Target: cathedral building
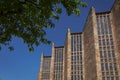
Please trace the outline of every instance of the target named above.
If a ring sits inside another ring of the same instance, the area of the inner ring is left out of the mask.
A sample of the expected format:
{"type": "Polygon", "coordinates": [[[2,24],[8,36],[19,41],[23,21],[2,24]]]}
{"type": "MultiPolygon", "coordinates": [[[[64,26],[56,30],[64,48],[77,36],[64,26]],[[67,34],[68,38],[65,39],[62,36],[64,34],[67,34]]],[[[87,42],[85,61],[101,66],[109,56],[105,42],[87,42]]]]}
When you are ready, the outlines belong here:
{"type": "Polygon", "coordinates": [[[50,56],[46,56],[42,55],[41,58],[41,64],[39,73],[38,78],[38,80],[120,80],[120,0],[115,0],[114,4],[110,11],[102,12],[96,12],[94,7],[91,7],[91,9],[88,15],[83,31],[78,33],[71,33],[70,29],[68,28],[66,35],[65,43],[64,46],[55,46],[53,42],[52,45],[52,55],[50,56]]]}

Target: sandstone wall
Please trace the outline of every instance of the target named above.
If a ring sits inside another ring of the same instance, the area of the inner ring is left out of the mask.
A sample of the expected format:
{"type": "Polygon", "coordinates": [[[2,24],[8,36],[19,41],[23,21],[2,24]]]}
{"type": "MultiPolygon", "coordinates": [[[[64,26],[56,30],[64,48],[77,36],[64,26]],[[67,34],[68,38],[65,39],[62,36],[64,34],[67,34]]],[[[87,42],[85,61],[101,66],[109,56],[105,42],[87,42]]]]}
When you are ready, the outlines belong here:
{"type": "Polygon", "coordinates": [[[97,79],[96,76],[97,78],[96,66],[96,62],[95,51],[95,47],[94,42],[95,44],[94,35],[93,20],[93,14],[95,14],[93,7],[91,8],[93,9],[91,9],[87,19],[86,22],[85,27],[83,31],[83,35],[84,47],[84,80],[96,80],[97,79]]]}
{"type": "Polygon", "coordinates": [[[119,62],[120,58],[120,0],[116,0],[112,8],[111,13],[111,20],[114,37],[113,35],[114,41],[115,49],[115,53],[116,55],[118,66],[119,64],[119,77],[120,75],[120,60],[119,62]]]}

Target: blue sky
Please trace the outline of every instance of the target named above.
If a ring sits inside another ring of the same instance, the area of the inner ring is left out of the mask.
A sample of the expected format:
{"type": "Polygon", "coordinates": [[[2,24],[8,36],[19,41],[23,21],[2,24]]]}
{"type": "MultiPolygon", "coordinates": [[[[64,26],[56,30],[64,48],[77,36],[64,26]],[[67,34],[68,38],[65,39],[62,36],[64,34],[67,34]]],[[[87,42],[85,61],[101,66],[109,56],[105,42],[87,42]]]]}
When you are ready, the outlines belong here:
{"type": "MultiPolygon", "coordinates": [[[[22,40],[22,39],[17,38],[13,38],[11,45],[13,45],[15,49],[15,50],[11,52],[5,47],[4,46],[1,52],[0,50],[0,80],[2,79],[3,80],[37,80],[37,78],[40,66],[40,57],[42,52],[44,52],[45,55],[51,55],[51,45],[46,45],[42,44],[38,47],[35,47],[35,51],[31,53],[31,52],[28,51],[27,45],[24,44],[22,40]]],[[[47,32],[46,38],[54,42],[56,46],[63,46],[65,41],[66,32],[68,27],[71,29],[71,32],[81,32],[84,26],[85,21],[91,6],[93,5],[96,9],[97,12],[105,11],[110,10],[114,2],[114,0],[84,0],[88,3],[88,7],[86,8],[84,8],[80,7],[81,13],[81,15],[79,17],[74,15],[72,15],[68,17],[64,11],[63,14],[60,15],[60,20],[55,22],[56,27],[53,29],[48,29],[46,30],[47,32]]]]}

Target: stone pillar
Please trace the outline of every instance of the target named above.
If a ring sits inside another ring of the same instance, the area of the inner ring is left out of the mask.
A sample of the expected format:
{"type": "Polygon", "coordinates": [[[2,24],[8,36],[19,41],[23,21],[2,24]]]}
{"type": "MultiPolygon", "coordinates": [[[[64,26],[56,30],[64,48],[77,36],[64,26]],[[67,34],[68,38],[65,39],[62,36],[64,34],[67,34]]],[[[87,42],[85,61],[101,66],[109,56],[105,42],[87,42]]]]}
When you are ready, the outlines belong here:
{"type": "Polygon", "coordinates": [[[84,46],[83,50],[84,48],[83,58],[84,56],[83,60],[84,62],[83,63],[84,69],[83,67],[83,71],[84,77],[83,75],[84,80],[97,80],[98,73],[96,72],[98,71],[97,66],[98,68],[96,60],[98,60],[96,57],[98,47],[97,49],[96,45],[97,47],[97,36],[98,38],[97,34],[96,19],[95,11],[94,7],[92,7],[88,15],[84,29],[83,34],[83,43],[84,41],[83,45],[84,44],[83,48],[84,46]]]}
{"type": "Polygon", "coordinates": [[[63,55],[63,67],[62,74],[63,72],[62,76],[62,80],[65,80],[65,48],[63,48],[63,52],[64,50],[63,55]]]}
{"type": "Polygon", "coordinates": [[[52,53],[51,60],[50,73],[50,80],[54,80],[54,51],[55,51],[54,47],[54,43],[52,43],[52,53]]]}
{"type": "Polygon", "coordinates": [[[119,15],[120,11],[120,0],[115,0],[115,2],[113,6],[111,12],[111,16],[110,14],[111,18],[110,16],[111,20],[110,19],[111,23],[111,26],[113,35],[113,39],[115,51],[115,55],[117,63],[119,73],[118,71],[119,77],[120,75],[120,60],[119,62],[120,58],[120,13],[119,15]]]}
{"type": "Polygon", "coordinates": [[[96,72],[97,70],[96,80],[102,80],[101,68],[100,61],[99,47],[98,40],[98,35],[97,22],[96,18],[95,9],[96,8],[92,7],[92,17],[93,27],[94,41],[95,51],[96,65],[96,72]]]}
{"type": "Polygon", "coordinates": [[[82,34],[82,58],[83,62],[82,60],[83,70],[83,80],[85,80],[85,64],[84,60],[85,62],[84,51],[84,34],[82,34]]]}
{"type": "Polygon", "coordinates": [[[66,46],[67,48],[67,52],[66,50],[67,54],[66,52],[67,56],[66,54],[67,60],[67,80],[71,80],[71,35],[70,28],[68,28],[67,33],[67,42],[66,40],[67,44],[66,46]]]}
{"type": "Polygon", "coordinates": [[[41,57],[41,61],[40,66],[40,70],[38,74],[38,80],[41,80],[42,76],[42,72],[43,60],[43,56],[44,56],[42,52],[41,57]]]}

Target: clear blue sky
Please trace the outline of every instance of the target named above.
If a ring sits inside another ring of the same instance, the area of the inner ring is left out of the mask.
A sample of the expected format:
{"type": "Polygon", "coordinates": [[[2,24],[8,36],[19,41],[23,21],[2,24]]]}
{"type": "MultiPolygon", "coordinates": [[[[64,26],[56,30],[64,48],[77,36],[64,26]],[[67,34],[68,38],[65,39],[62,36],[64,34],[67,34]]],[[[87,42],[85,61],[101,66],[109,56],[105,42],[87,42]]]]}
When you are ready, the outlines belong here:
{"type": "MultiPolygon", "coordinates": [[[[0,50],[0,80],[2,79],[3,80],[37,80],[37,78],[40,66],[40,56],[43,51],[45,55],[51,55],[51,45],[43,45],[43,44],[40,46],[35,48],[35,51],[31,53],[29,52],[27,47],[23,42],[21,39],[17,38],[13,38],[12,42],[10,43],[14,46],[15,50],[11,52],[5,47],[4,46],[1,52],[0,50]]],[[[60,16],[60,20],[59,21],[55,21],[56,26],[54,29],[50,29],[46,30],[47,32],[47,36],[46,34],[47,39],[48,39],[54,42],[56,46],[62,46],[64,45],[66,32],[68,27],[71,29],[71,32],[81,32],[84,26],[85,21],[89,11],[91,5],[93,5],[96,9],[97,12],[105,11],[110,10],[110,9],[114,2],[114,0],[84,0],[88,3],[88,7],[86,8],[80,8],[81,10],[81,15],[79,17],[74,15],[70,16],[71,17],[66,16],[66,13],[62,12],[64,13],[60,16]]]]}

